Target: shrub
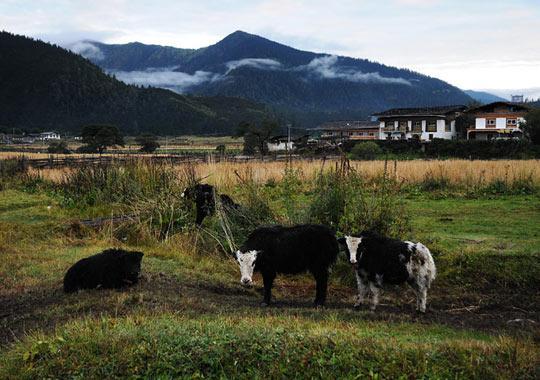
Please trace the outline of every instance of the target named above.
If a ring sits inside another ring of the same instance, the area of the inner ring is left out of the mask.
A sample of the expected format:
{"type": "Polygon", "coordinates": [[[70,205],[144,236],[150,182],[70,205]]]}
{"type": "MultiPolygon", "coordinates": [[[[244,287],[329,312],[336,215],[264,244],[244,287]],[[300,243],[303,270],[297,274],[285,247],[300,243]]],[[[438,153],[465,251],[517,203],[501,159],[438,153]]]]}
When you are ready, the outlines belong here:
{"type": "Polygon", "coordinates": [[[352,158],[356,159],[367,160],[372,160],[376,158],[382,153],[382,149],[374,142],[369,141],[365,142],[357,143],[351,150],[351,154],[352,158]]]}
{"type": "Polygon", "coordinates": [[[61,141],[53,142],[50,143],[47,149],[48,153],[57,154],[70,154],[71,152],[68,148],[68,143],[62,140],[61,141]]]}

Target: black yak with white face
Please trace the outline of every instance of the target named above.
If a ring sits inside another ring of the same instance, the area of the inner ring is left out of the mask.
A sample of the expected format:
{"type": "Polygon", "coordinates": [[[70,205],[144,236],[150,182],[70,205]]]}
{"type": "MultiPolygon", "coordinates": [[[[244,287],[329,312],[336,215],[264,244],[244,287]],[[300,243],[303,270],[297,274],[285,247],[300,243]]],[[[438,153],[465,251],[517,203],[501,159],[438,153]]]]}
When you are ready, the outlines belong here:
{"type": "Polygon", "coordinates": [[[295,274],[305,272],[310,272],[316,280],[316,289],[315,306],[324,305],[326,298],[329,268],[335,261],[340,248],[333,232],[325,226],[308,224],[290,227],[276,226],[260,227],[253,231],[240,249],[235,254],[240,267],[242,285],[251,285],[253,272],[257,271],[262,274],[264,285],[264,296],[262,306],[268,306],[271,301],[271,289],[275,278],[278,273],[289,274],[295,274]]]}
{"type": "Polygon", "coordinates": [[[379,290],[383,284],[397,284],[408,283],[413,289],[417,296],[417,310],[424,313],[426,309],[427,292],[436,276],[436,267],[429,249],[422,244],[392,239],[372,233],[364,233],[354,236],[348,236],[338,239],[340,243],[345,245],[348,253],[350,262],[354,267],[358,289],[358,297],[355,307],[360,307],[368,293],[372,292],[372,300],[371,309],[375,310],[379,300],[379,290]]]}
{"type": "MultiPolygon", "coordinates": [[[[196,203],[196,224],[200,226],[206,216],[210,216],[214,214],[215,210],[214,187],[208,184],[199,184],[186,188],[180,196],[196,203]]],[[[237,209],[241,206],[235,203],[231,197],[225,194],[220,194],[219,197],[222,204],[225,209],[237,209]]]]}
{"type": "Polygon", "coordinates": [[[141,268],[141,261],[144,253],[127,251],[120,249],[109,249],[98,254],[82,259],[73,265],[67,272],[64,278],[64,292],[69,293],[82,289],[109,288],[119,288],[137,283],[141,268]]]}

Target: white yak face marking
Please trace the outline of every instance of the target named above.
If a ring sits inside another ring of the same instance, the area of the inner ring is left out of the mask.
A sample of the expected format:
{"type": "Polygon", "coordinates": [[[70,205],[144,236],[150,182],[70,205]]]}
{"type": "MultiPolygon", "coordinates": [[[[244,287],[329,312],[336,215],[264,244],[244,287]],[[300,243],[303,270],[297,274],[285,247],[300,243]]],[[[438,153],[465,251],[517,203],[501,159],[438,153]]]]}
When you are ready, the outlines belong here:
{"type": "Polygon", "coordinates": [[[248,251],[244,253],[239,250],[236,253],[236,258],[238,262],[240,267],[241,277],[241,284],[245,286],[250,286],[252,283],[252,278],[255,266],[255,264],[259,251],[254,250],[248,251]]]}
{"type": "Polygon", "coordinates": [[[358,247],[362,240],[362,238],[360,237],[346,236],[346,241],[347,247],[349,251],[349,259],[351,264],[357,264],[358,260],[362,257],[357,257],[358,247]]]}
{"type": "Polygon", "coordinates": [[[181,194],[181,196],[183,199],[186,195],[186,193],[188,189],[189,188],[185,188],[181,194]]]}

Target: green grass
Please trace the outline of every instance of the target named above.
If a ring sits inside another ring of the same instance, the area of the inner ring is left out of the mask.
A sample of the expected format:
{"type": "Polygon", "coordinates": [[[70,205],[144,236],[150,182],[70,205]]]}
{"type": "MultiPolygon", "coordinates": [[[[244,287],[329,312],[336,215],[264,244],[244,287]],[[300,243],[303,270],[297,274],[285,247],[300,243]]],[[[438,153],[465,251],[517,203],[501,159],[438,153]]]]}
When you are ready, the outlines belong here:
{"type": "Polygon", "coordinates": [[[356,323],[342,320],[334,313],[325,313],[321,319],[313,320],[295,316],[234,318],[221,316],[190,318],[168,315],[152,318],[107,318],[71,322],[52,335],[34,335],[8,352],[1,362],[4,366],[0,376],[19,378],[105,378],[126,377],[149,378],[207,377],[242,378],[363,378],[534,378],[539,353],[530,350],[530,342],[517,342],[507,338],[497,338],[466,332],[457,332],[444,328],[403,324],[387,326],[381,323],[356,323]]]}
{"type": "Polygon", "coordinates": [[[536,196],[512,196],[489,199],[426,199],[417,197],[406,200],[406,208],[411,214],[413,232],[411,237],[428,245],[434,253],[439,275],[429,296],[431,310],[425,317],[412,313],[412,293],[399,293],[389,289],[384,292],[381,309],[375,313],[351,310],[353,287],[338,280],[339,267],[333,272],[327,310],[315,310],[308,305],[314,295],[313,280],[309,276],[277,277],[274,295],[278,306],[268,309],[258,308],[261,278],[256,278],[257,288],[249,289],[240,288],[238,269],[233,260],[215,252],[206,253],[203,236],[192,230],[179,233],[166,242],[127,243],[111,238],[107,231],[84,231],[80,236],[72,231],[70,225],[73,220],[91,215],[107,215],[106,206],[88,207],[82,210],[64,206],[56,195],[9,190],[0,192],[0,328],[4,333],[0,351],[0,378],[175,378],[179,377],[280,378],[318,377],[351,378],[538,378],[540,374],[539,335],[536,328],[525,326],[513,330],[506,320],[518,318],[538,319],[540,264],[540,199],[536,196]],[[63,273],[75,261],[112,245],[144,250],[143,271],[146,278],[141,284],[124,291],[89,291],[67,296],[60,291],[63,273]]]}

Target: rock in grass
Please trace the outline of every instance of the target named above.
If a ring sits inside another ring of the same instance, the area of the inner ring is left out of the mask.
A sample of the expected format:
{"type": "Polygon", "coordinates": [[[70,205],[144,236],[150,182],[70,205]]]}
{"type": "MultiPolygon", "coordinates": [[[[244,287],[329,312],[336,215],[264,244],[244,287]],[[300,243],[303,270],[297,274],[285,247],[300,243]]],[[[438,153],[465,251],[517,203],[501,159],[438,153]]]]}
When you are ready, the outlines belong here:
{"type": "Polygon", "coordinates": [[[64,292],[69,293],[82,289],[109,288],[120,288],[137,283],[141,268],[142,252],[127,251],[120,249],[107,249],[101,253],[82,259],[73,265],[67,272],[64,278],[64,292]]]}

